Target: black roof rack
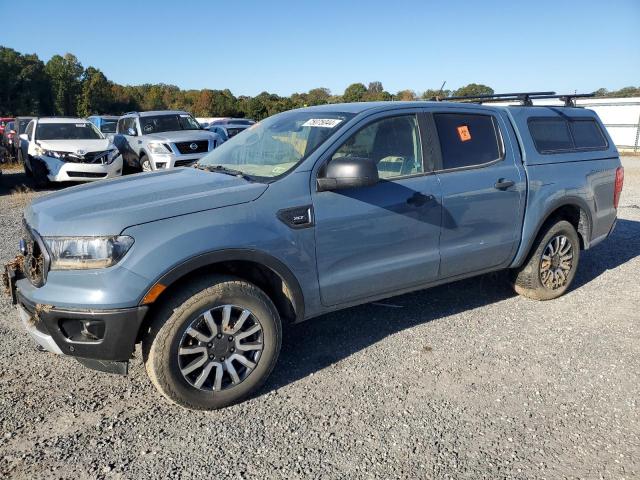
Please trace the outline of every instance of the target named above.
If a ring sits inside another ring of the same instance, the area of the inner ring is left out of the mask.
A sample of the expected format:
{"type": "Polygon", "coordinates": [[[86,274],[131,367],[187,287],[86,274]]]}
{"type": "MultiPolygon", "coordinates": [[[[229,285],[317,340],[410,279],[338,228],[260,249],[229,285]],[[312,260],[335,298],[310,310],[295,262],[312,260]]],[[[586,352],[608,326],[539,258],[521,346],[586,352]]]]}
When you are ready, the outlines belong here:
{"type": "Polygon", "coordinates": [[[533,99],[561,99],[566,107],[576,107],[575,98],[585,98],[594,97],[596,93],[576,94],[558,94],[552,91],[549,92],[520,92],[514,93],[492,94],[470,96],[436,97],[432,97],[431,100],[438,101],[456,101],[476,103],[512,101],[517,101],[526,106],[533,106],[533,99]]]}

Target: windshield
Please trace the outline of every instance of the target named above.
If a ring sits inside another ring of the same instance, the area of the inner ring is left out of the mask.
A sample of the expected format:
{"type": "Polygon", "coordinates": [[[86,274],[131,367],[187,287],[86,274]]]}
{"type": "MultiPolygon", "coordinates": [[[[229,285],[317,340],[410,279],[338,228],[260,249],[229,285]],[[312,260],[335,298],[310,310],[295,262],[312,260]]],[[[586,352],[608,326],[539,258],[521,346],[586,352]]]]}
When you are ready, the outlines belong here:
{"type": "Polygon", "coordinates": [[[142,130],[144,134],[149,134],[161,132],[188,130],[200,130],[201,128],[197,121],[190,114],[169,114],[165,115],[140,117],[140,122],[142,130]]]}
{"type": "Polygon", "coordinates": [[[83,122],[81,123],[44,123],[38,124],[36,132],[36,140],[82,140],[99,139],[104,138],[91,122],[83,122]]]}
{"type": "Polygon", "coordinates": [[[103,120],[101,125],[100,128],[102,132],[106,134],[109,133],[114,133],[116,132],[117,120],[103,120]]]}
{"type": "Polygon", "coordinates": [[[345,122],[354,116],[354,114],[338,112],[289,111],[268,118],[241,132],[206,155],[198,162],[199,166],[214,166],[218,165],[231,169],[238,170],[245,174],[258,177],[272,178],[287,173],[298,163],[309,155],[345,122]]]}

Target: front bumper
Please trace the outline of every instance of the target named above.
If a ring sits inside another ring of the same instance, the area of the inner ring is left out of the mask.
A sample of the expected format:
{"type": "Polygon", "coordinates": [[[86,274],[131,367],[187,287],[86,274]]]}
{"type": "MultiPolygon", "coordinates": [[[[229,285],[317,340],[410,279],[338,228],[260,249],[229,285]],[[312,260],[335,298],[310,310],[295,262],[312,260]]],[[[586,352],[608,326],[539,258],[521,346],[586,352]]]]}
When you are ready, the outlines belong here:
{"type": "Polygon", "coordinates": [[[23,296],[18,289],[16,296],[18,312],[24,327],[37,344],[46,350],[55,353],[88,359],[123,362],[129,360],[134,350],[140,327],[148,310],[147,306],[112,310],[74,310],[45,305],[35,305],[23,296]]]}
{"type": "Polygon", "coordinates": [[[54,353],[98,360],[126,361],[131,358],[142,322],[148,310],[147,306],[109,310],[74,310],[46,305],[34,305],[17,290],[17,307],[22,323],[35,342],[46,350],[54,353]]]}
{"type": "Polygon", "coordinates": [[[16,280],[21,276],[20,257],[6,266],[3,276],[5,290],[17,308],[19,317],[25,329],[39,347],[54,354],[74,356],[80,363],[91,368],[111,373],[127,374],[128,361],[134,350],[139,331],[148,309],[147,306],[105,310],[63,308],[49,305],[37,304],[25,296],[16,285],[16,280]]]}
{"type": "Polygon", "coordinates": [[[189,154],[178,155],[170,153],[164,154],[150,154],[149,158],[152,164],[154,170],[178,167],[187,167],[192,165],[209,152],[204,153],[195,154],[187,155],[189,154]]]}
{"type": "Polygon", "coordinates": [[[49,181],[54,182],[84,182],[117,177],[122,175],[123,162],[121,154],[109,164],[101,164],[64,162],[56,158],[43,156],[37,157],[45,163],[49,172],[48,177],[49,181]]]}

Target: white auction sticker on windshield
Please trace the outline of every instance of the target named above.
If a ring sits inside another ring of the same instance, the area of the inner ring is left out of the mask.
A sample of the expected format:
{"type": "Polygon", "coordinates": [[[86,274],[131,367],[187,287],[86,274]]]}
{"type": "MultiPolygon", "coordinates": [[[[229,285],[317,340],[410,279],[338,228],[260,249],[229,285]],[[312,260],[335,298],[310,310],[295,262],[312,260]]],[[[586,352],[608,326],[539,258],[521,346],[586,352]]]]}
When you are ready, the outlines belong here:
{"type": "Polygon", "coordinates": [[[87,125],[83,123],[79,124],[75,124],[76,127],[86,127],[87,125]]]}
{"type": "Polygon", "coordinates": [[[301,126],[306,127],[314,127],[333,128],[343,121],[339,119],[323,118],[325,119],[309,119],[301,126]]]}

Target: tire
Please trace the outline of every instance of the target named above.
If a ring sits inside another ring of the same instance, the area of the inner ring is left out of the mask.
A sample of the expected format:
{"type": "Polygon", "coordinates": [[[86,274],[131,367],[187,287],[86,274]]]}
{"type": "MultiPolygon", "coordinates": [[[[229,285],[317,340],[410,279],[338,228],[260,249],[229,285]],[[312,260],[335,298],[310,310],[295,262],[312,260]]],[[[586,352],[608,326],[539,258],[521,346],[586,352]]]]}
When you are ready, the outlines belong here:
{"type": "Polygon", "coordinates": [[[35,185],[39,188],[45,188],[51,184],[48,178],[48,171],[47,167],[44,162],[38,159],[31,158],[30,163],[32,168],[31,170],[35,185]]]}
{"type": "Polygon", "coordinates": [[[22,151],[23,150],[19,149],[17,154],[18,162],[23,165],[24,170],[26,177],[31,178],[33,177],[33,174],[31,170],[25,160],[23,156],[22,151]]]}
{"type": "Polygon", "coordinates": [[[525,264],[513,272],[512,281],[515,290],[518,294],[534,300],[550,300],[562,296],[571,285],[578,267],[580,254],[580,243],[577,232],[572,224],[564,220],[559,220],[552,223],[540,233],[525,264]]]}
{"type": "Polygon", "coordinates": [[[257,390],[267,379],[277,361],[282,339],[281,321],[277,309],[267,295],[255,285],[234,277],[222,276],[198,278],[174,293],[171,299],[161,306],[142,342],[143,359],[148,376],[159,392],[171,402],[189,409],[202,410],[214,410],[237,403],[257,390]],[[253,367],[239,360],[234,356],[243,356],[253,367]],[[238,324],[245,312],[249,313],[239,327],[238,324]],[[235,380],[229,370],[230,363],[236,375],[235,380]],[[256,324],[260,330],[250,335],[245,334],[256,329],[256,324]],[[228,308],[226,331],[223,324],[228,308]],[[209,327],[211,321],[215,323],[216,331],[209,327]],[[236,327],[241,330],[229,330],[236,327]]]}
{"type": "Polygon", "coordinates": [[[142,155],[139,160],[140,164],[140,168],[142,172],[148,172],[153,171],[153,167],[149,159],[146,155],[142,155]]]}

